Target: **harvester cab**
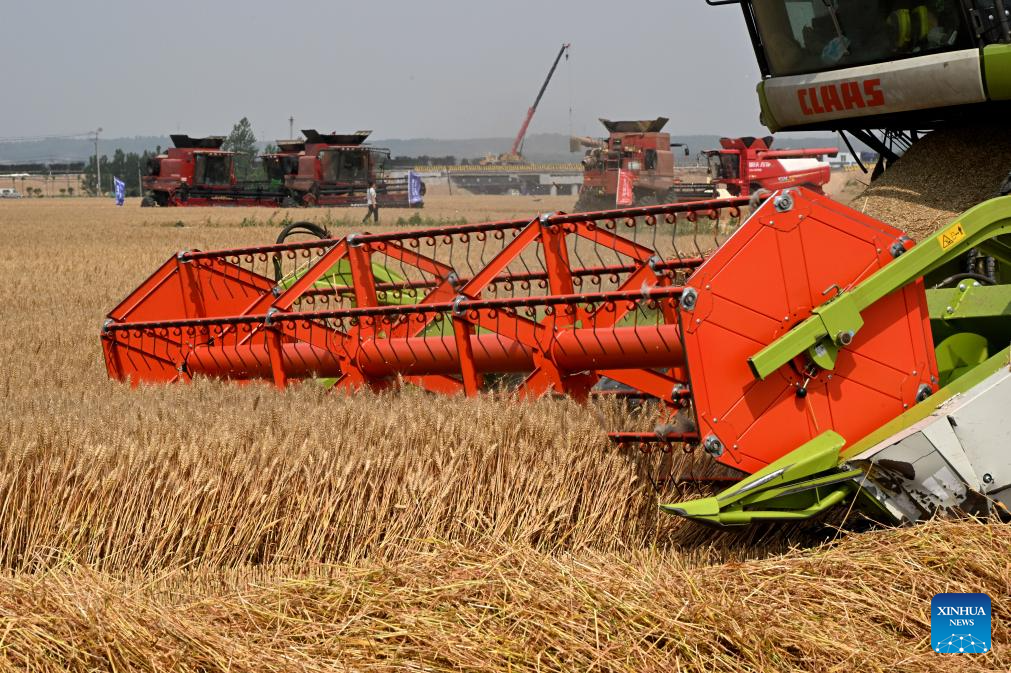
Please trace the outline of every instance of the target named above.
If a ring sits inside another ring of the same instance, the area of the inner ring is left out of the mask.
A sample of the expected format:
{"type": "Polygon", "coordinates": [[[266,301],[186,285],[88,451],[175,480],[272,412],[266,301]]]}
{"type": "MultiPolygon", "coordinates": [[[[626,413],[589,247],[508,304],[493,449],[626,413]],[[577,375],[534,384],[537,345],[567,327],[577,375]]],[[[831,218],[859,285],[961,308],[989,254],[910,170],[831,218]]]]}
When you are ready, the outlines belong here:
{"type": "Polygon", "coordinates": [[[835,148],[772,150],[773,137],[762,137],[720,138],[721,149],[705,151],[710,177],[713,182],[725,185],[726,190],[733,196],[748,196],[760,189],[770,191],[792,187],[803,186],[820,193],[831,177],[830,165],[822,160],[826,156],[835,156],[839,151],[835,148]]]}
{"type": "Polygon", "coordinates": [[[261,155],[261,159],[268,182],[272,188],[282,188],[287,176],[297,174],[300,153],[305,150],[305,142],[298,140],[278,140],[276,144],[278,148],[277,152],[261,155]]]}
{"type": "Polygon", "coordinates": [[[226,140],[222,136],[213,136],[198,138],[177,134],[171,136],[174,147],[148,161],[148,174],[141,179],[147,196],[142,206],[156,205],[165,206],[174,201],[184,204],[193,196],[202,197],[205,193],[226,190],[235,184],[234,165],[234,154],[220,149],[226,140]]]}
{"type": "Polygon", "coordinates": [[[1011,99],[1011,18],[1006,0],[832,0],[706,0],[709,5],[740,4],[763,78],[758,87],[762,123],[774,132],[782,130],[828,130],[849,133],[876,150],[887,163],[899,158],[894,146],[903,147],[916,138],[916,129],[934,129],[949,123],[975,123],[1005,120],[1011,99]],[[906,142],[892,142],[897,134],[906,142]]]}
{"type": "Polygon", "coordinates": [[[312,129],[302,130],[306,138],[304,150],[298,154],[297,172],[285,175],[285,185],[294,201],[302,205],[341,206],[364,202],[364,196],[370,181],[375,181],[380,205],[395,206],[408,205],[407,178],[391,179],[386,174],[386,165],[390,156],[389,150],[364,144],[371,131],[359,131],[349,134],[324,134],[312,129]]]}

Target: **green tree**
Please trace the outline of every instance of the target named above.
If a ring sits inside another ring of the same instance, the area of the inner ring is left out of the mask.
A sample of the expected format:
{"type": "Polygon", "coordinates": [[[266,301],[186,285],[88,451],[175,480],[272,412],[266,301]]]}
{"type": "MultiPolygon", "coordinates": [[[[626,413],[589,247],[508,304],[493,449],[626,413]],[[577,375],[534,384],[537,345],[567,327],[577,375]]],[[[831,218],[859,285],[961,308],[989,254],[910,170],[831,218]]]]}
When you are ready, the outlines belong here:
{"type": "MultiPolygon", "coordinates": [[[[140,174],[146,172],[149,159],[156,155],[146,150],[142,154],[130,153],[125,153],[120,149],[116,149],[111,160],[105,154],[101,158],[102,188],[103,193],[110,193],[113,188],[113,177],[118,177],[126,183],[126,196],[131,197],[140,196],[140,174]]],[[[94,157],[90,157],[85,167],[82,185],[86,194],[97,195],[95,163],[94,157]]]]}
{"type": "Polygon", "coordinates": [[[224,149],[235,153],[235,172],[238,179],[248,179],[252,170],[257,154],[257,141],[250,122],[244,116],[233,128],[223,146],[224,149]]]}

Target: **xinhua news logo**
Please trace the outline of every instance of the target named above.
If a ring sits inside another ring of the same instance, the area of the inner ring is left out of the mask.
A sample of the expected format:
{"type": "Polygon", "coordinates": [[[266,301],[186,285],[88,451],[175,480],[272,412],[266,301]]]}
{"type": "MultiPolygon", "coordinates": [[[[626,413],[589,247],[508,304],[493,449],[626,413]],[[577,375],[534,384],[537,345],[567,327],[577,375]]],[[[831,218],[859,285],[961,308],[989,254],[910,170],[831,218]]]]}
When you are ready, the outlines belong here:
{"type": "Polygon", "coordinates": [[[991,648],[991,598],[985,593],[942,593],[934,596],[931,602],[931,631],[932,649],[938,653],[988,653],[991,648]]]}

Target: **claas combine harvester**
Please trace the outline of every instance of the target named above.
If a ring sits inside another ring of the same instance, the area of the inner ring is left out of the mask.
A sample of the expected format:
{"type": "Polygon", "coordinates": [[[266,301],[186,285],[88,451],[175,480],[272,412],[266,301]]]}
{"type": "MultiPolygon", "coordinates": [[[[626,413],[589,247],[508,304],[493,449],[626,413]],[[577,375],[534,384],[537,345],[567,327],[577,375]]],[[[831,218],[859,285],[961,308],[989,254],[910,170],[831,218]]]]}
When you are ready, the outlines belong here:
{"type": "Polygon", "coordinates": [[[278,140],[278,151],[261,156],[267,180],[237,180],[235,173],[234,153],[222,149],[225,137],[194,138],[184,135],[171,135],[174,147],[151,159],[142,183],[147,195],[141,204],[145,206],[262,206],[275,207],[319,206],[338,207],[364,204],[366,191],[370,182],[375,182],[379,204],[386,207],[409,207],[422,205],[425,188],[419,178],[412,198],[408,177],[397,178],[387,175],[385,165],[389,157],[389,150],[365,145],[369,130],[347,134],[325,134],[308,129],[302,131],[305,140],[278,140]]]}
{"type": "Polygon", "coordinates": [[[695,448],[741,479],[718,497],[663,506],[668,512],[724,526],[764,519],[803,519],[854,497],[895,520],[917,520],[953,508],[981,514],[1011,496],[1007,446],[1011,424],[996,408],[1008,399],[1011,286],[960,271],[960,260],[974,248],[994,257],[1001,272],[1011,264],[1011,197],[983,203],[916,246],[900,231],[804,188],[777,191],[710,255],[686,251],[676,229],[747,205],[744,198],[675,204],[376,234],[215,251],[185,251],[173,256],[110,313],[100,335],[110,377],[135,383],[186,381],[198,376],[271,381],[279,388],[309,378],[327,379],[337,391],[411,384],[439,394],[478,394],[494,374],[518,377],[520,395],[567,394],[583,401],[605,382],[659,401],[666,411],[656,433],[613,433],[613,441],[695,448]]]}

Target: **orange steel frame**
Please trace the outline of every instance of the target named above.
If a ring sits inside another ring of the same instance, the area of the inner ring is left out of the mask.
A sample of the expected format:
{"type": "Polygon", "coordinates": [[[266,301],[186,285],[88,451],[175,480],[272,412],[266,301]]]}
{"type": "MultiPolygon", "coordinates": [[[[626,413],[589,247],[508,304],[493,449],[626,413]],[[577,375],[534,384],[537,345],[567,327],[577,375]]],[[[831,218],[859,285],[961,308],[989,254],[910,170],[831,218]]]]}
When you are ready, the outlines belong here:
{"type": "MultiPolygon", "coordinates": [[[[822,293],[829,284],[843,291],[890,261],[894,242],[903,240],[902,233],[805,190],[794,190],[792,211],[780,212],[767,200],[709,260],[698,249],[691,256],[654,244],[659,227],[728,211],[737,216],[746,199],[726,199],[577,214],[548,214],[532,219],[348,236],[344,238],[226,250],[182,252],[173,257],[109,313],[101,334],[109,376],[132,383],[186,381],[198,374],[246,381],[265,378],[281,389],[294,380],[330,376],[336,389],[383,389],[406,382],[436,393],[477,395],[490,375],[521,374],[520,395],[565,394],[584,401],[605,376],[639,395],[660,399],[670,414],[695,413],[700,432],[683,432],[662,439],[698,443],[701,435],[718,437],[727,450],[713,458],[750,473],[795,447],[804,437],[838,426],[859,437],[914,401],[919,386],[937,384],[922,283],[912,285],[867,318],[872,339],[843,348],[836,372],[813,373],[800,361],[765,381],[754,381],[746,360],[832,297],[822,293]],[[473,248],[490,245],[493,254],[461,277],[473,248]],[[250,267],[282,264],[296,265],[279,279],[250,267]],[[404,270],[404,278],[379,277],[378,268],[404,270]],[[453,264],[455,246],[462,246],[467,254],[453,264]],[[650,241],[640,241],[642,229],[652,233],[650,241]]],[[[643,441],[637,433],[616,433],[616,441],[643,441]]]]}
{"type": "Polygon", "coordinates": [[[281,388],[291,380],[323,375],[338,378],[337,387],[386,388],[398,377],[433,391],[478,394],[484,373],[528,371],[520,394],[538,396],[553,391],[584,399],[603,375],[660,399],[671,400],[674,386],[685,383],[675,310],[680,288],[674,284],[675,273],[696,268],[704,259],[698,254],[661,261],[653,249],[614,233],[622,223],[634,225],[636,216],[656,224],[657,218],[717,216],[720,209],[737,210],[743,199],[569,215],[557,213],[525,221],[498,222],[383,234],[363,234],[342,239],[207,252],[184,252],[173,257],[109,314],[102,337],[110,377],[133,381],[186,381],[197,373],[239,379],[269,378],[281,388]],[[417,251],[419,241],[443,237],[506,236],[514,236],[489,263],[470,278],[459,279],[451,266],[417,251]],[[371,259],[379,253],[424,273],[427,281],[413,284],[429,291],[416,305],[381,305],[371,259]],[[284,290],[271,278],[242,268],[235,259],[289,254],[309,248],[325,248],[326,252],[284,290]],[[343,261],[349,265],[352,282],[341,290],[353,295],[354,307],[333,311],[291,311],[296,301],[321,291],[315,287],[330,269],[343,261]],[[574,236],[604,247],[626,259],[622,265],[573,268],[566,243],[574,236]],[[548,290],[544,295],[512,298],[482,298],[490,282],[539,280],[548,290]],[[574,280],[584,275],[622,275],[613,290],[577,293],[574,280]],[[543,273],[511,274],[506,268],[534,246],[543,262],[543,273]],[[659,312],[659,324],[622,326],[621,320],[640,307],[659,312]],[[451,335],[424,335],[434,323],[449,320],[451,335]],[[346,329],[328,327],[339,320],[346,329]]]}

